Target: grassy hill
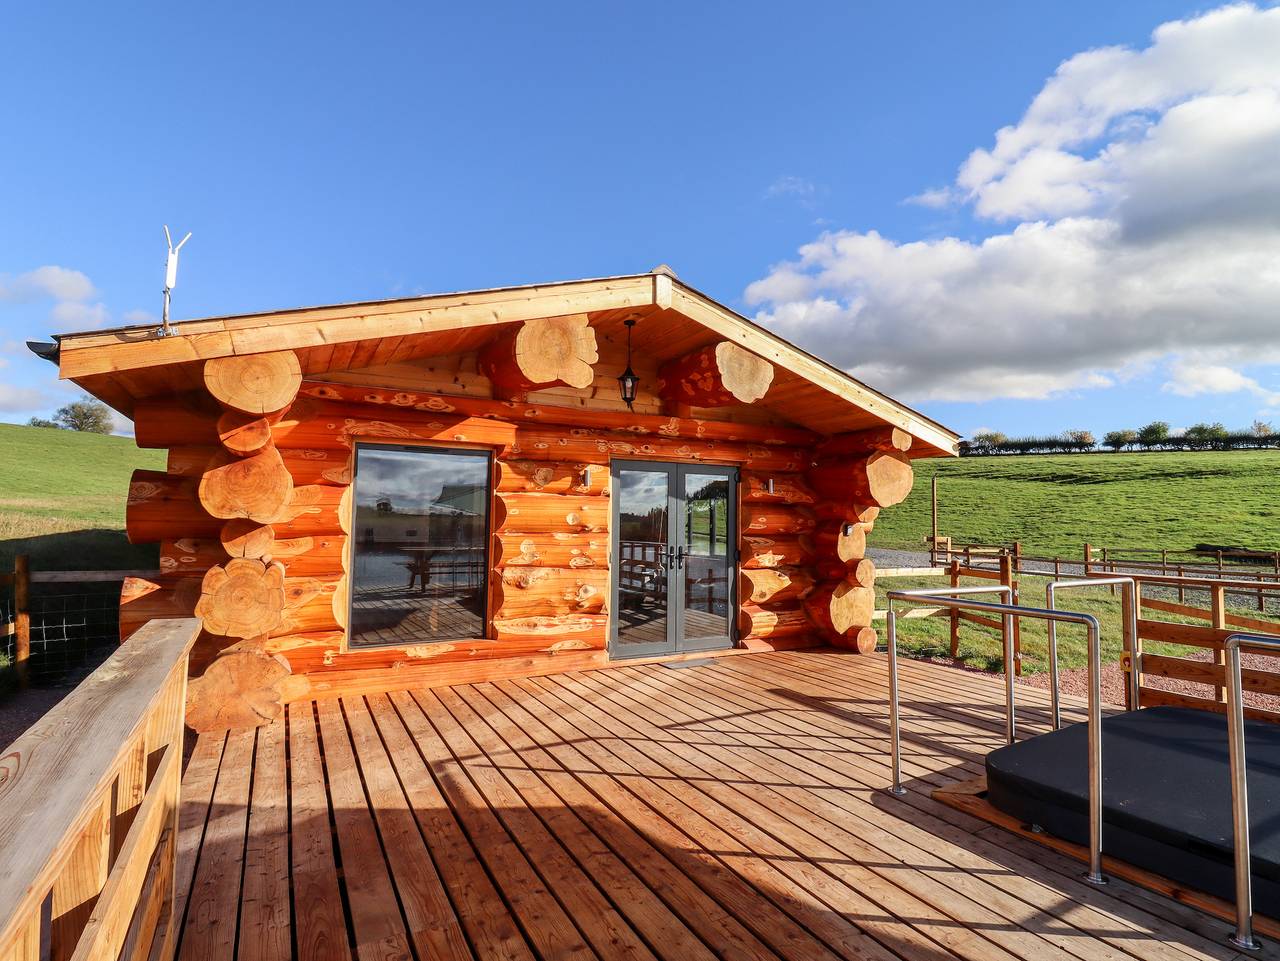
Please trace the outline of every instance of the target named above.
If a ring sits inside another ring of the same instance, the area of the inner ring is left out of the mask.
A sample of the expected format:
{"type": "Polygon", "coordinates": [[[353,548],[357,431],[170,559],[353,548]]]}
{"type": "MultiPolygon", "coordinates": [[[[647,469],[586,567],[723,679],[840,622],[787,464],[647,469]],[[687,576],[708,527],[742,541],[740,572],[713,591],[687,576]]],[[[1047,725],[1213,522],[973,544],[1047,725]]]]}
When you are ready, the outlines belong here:
{"type": "Polygon", "coordinates": [[[129,546],[123,532],[125,503],[130,475],[135,468],[165,469],[165,452],[138,449],[130,438],[0,424],[0,569],[11,569],[13,554],[30,554],[33,569],[118,569],[155,567],[156,546],[129,546]]]}
{"type": "Polygon", "coordinates": [[[870,539],[872,546],[921,549],[930,528],[930,484],[935,473],[939,477],[940,533],[962,542],[1005,543],[1020,540],[1026,553],[1078,556],[1086,539],[1096,546],[1187,549],[1202,541],[1267,550],[1280,549],[1280,450],[1260,451],[1008,456],[916,461],[916,485],[906,502],[883,512],[870,539]]]}

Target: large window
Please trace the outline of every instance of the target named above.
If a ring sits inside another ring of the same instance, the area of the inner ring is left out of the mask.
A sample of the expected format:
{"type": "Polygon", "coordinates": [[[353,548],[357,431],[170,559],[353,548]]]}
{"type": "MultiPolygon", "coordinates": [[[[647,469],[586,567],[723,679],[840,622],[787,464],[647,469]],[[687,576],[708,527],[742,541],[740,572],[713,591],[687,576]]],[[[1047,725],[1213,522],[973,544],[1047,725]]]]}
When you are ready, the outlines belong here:
{"type": "Polygon", "coordinates": [[[354,484],[353,559],[349,647],[420,644],[436,640],[478,638],[484,635],[486,587],[490,459],[486,451],[364,444],[357,446],[354,484]]]}

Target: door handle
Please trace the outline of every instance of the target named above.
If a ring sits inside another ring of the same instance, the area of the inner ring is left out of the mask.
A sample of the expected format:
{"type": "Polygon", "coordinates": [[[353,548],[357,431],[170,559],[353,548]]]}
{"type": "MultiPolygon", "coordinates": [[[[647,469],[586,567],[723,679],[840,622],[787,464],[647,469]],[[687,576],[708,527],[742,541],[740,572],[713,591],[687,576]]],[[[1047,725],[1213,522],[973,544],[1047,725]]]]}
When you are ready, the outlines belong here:
{"type": "Polygon", "coordinates": [[[675,553],[676,567],[679,569],[683,569],[685,556],[686,556],[686,549],[682,544],[675,553]]]}

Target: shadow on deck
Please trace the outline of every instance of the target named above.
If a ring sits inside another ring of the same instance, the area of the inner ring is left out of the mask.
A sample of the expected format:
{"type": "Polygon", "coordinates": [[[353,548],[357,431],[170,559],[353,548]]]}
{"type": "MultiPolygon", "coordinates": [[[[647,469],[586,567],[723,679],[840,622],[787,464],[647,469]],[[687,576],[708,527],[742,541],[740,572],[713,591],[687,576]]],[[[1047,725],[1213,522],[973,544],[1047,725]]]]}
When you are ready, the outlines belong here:
{"type": "MultiPolygon", "coordinates": [[[[903,663],[905,799],[888,795],[886,678],[883,659],[818,651],[738,656],[679,671],[654,665],[291,705],[286,720],[255,731],[201,738],[185,775],[180,854],[181,957],[190,958],[770,958],[1082,959],[1229,959],[1226,924],[1121,881],[1102,891],[1082,883],[1079,864],[930,799],[933,788],[981,774],[983,755],[1002,741],[1002,689],[998,681],[915,662],[903,663]]],[[[1019,687],[1023,729],[1045,729],[1048,703],[1043,692],[1019,687]]]]}

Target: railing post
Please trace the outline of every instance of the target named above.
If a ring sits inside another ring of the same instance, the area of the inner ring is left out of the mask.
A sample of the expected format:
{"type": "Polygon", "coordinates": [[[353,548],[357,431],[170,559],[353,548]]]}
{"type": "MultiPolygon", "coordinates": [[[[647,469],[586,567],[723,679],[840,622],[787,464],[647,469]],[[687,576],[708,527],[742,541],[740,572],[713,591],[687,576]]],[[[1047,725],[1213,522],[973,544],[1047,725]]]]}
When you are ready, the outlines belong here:
{"type": "MultiPolygon", "coordinates": [[[[958,657],[959,649],[959,609],[951,608],[950,613],[950,651],[953,659],[958,657]]],[[[960,564],[958,559],[952,558],[950,562],[950,586],[954,588],[959,586],[960,574],[960,564]]]]}
{"type": "Polygon", "coordinates": [[[1013,569],[1014,573],[1021,573],[1022,547],[1020,541],[1015,541],[1013,546],[1014,550],[1013,569]]]}
{"type": "MultiPolygon", "coordinates": [[[[1211,625],[1214,629],[1221,630],[1226,628],[1226,595],[1225,588],[1220,585],[1215,585],[1210,588],[1211,602],[1211,625]]],[[[1225,666],[1226,662],[1224,649],[1220,641],[1214,649],[1214,663],[1225,666]]],[[[1220,703],[1225,703],[1225,686],[1219,682],[1215,687],[1215,698],[1220,703]]]]}
{"type": "Polygon", "coordinates": [[[16,679],[20,689],[28,687],[30,679],[30,584],[29,557],[23,553],[14,557],[14,583],[15,669],[16,679]]]}
{"type": "MultiPolygon", "coordinates": [[[[1013,576],[1016,565],[1016,555],[1005,554],[1000,557],[1000,583],[1010,588],[1011,604],[1018,604],[1018,585],[1013,576]]],[[[1016,676],[1022,676],[1022,670],[1020,628],[1020,621],[1012,619],[1012,665],[1006,665],[1006,670],[1012,672],[1016,676]]]]}
{"type": "Polygon", "coordinates": [[[1087,541],[1084,545],[1083,556],[1083,572],[1086,577],[1090,575],[1092,555],[1092,547],[1087,541]]]}
{"type": "Polygon", "coordinates": [[[931,479],[932,538],[931,557],[931,566],[938,565],[937,552],[939,529],[938,500],[938,478],[936,474],[931,479]]]}

